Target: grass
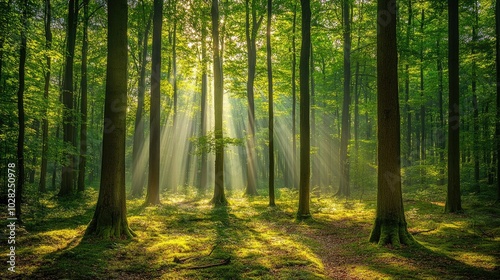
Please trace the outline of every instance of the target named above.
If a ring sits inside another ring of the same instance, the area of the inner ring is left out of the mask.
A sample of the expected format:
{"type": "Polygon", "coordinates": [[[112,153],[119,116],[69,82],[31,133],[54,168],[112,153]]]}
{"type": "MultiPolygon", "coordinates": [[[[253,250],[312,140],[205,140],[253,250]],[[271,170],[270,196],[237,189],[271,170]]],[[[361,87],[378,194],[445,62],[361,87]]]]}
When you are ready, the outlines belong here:
{"type": "MultiPolygon", "coordinates": [[[[443,214],[443,189],[435,186],[429,189],[417,188],[404,190],[406,215],[409,228],[420,245],[410,248],[396,249],[376,246],[367,241],[374,217],[375,202],[374,195],[363,192],[363,200],[347,200],[325,196],[312,198],[311,207],[313,219],[298,222],[295,218],[297,203],[296,192],[280,189],[276,207],[268,207],[266,196],[246,197],[235,191],[229,196],[230,206],[215,208],[209,205],[209,198],[200,198],[189,192],[183,195],[164,194],[161,207],[144,207],[142,199],[127,200],[128,220],[137,237],[131,240],[115,240],[105,241],[82,237],[84,231],[93,214],[97,192],[91,188],[83,195],[64,200],[49,195],[28,199],[34,201],[25,208],[25,226],[17,230],[16,243],[17,264],[15,278],[20,279],[500,279],[500,208],[489,201],[488,194],[467,194],[463,196],[464,214],[443,214]],[[198,269],[193,268],[217,263],[229,258],[230,264],[198,269]],[[173,258],[188,259],[182,263],[175,263],[173,258]]],[[[10,273],[5,269],[0,272],[0,278],[11,277],[10,273]]],[[[1,246],[1,256],[7,256],[6,246],[1,246]]],[[[6,239],[2,237],[1,244],[6,244],[6,239]]]]}

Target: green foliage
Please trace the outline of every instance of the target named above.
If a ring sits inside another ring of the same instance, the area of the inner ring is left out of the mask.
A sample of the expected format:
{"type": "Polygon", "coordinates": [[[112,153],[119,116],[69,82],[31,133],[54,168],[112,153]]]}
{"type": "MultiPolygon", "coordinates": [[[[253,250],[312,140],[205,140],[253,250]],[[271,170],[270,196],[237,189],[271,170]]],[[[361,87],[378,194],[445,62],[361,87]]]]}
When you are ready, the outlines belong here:
{"type": "Polygon", "coordinates": [[[193,137],[189,140],[195,145],[195,154],[198,155],[206,154],[215,153],[217,148],[224,148],[230,146],[244,146],[244,140],[240,138],[224,137],[220,139],[215,139],[215,131],[209,131],[205,136],[197,137],[193,137]]]}

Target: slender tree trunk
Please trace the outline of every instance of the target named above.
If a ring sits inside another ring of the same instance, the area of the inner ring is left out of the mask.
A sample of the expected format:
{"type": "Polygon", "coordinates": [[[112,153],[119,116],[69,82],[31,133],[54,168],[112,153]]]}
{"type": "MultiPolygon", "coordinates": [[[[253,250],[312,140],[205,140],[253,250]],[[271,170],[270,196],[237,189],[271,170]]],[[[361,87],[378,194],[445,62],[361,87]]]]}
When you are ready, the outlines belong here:
{"type": "Polygon", "coordinates": [[[80,155],[78,179],[77,189],[79,193],[85,190],[86,161],[87,145],[87,64],[88,42],[88,35],[89,7],[88,9],[89,0],[83,0],[83,7],[84,11],[83,26],[82,51],[81,64],[81,101],[80,108],[81,117],[80,140],[80,155]]]}
{"type": "MultiPolygon", "coordinates": [[[[421,147],[420,154],[420,159],[425,162],[426,156],[426,115],[425,104],[421,104],[420,111],[421,140],[420,147],[421,147]]],[[[424,95],[424,40],[422,37],[421,42],[420,49],[420,93],[422,100],[426,99],[424,95]]],[[[425,12],[422,8],[421,15],[421,23],[420,30],[421,34],[425,34],[424,32],[424,28],[425,12]]],[[[421,174],[420,178],[423,178],[424,174],[421,174]]]]}
{"type": "MultiPolygon", "coordinates": [[[[445,136],[444,130],[445,130],[444,114],[443,105],[443,64],[440,53],[440,39],[438,35],[437,46],[436,45],[437,50],[437,59],[438,81],[438,95],[439,101],[438,99],[439,105],[439,126],[437,138],[439,149],[439,157],[440,163],[442,166],[444,163],[444,152],[446,147],[445,136]]],[[[443,166],[440,169],[440,173],[438,183],[440,185],[444,185],[445,167],[443,166]]]]}
{"type": "Polygon", "coordinates": [[[311,17],[310,0],[301,0],[302,18],[302,39],[300,59],[300,142],[300,176],[299,199],[299,206],[297,216],[298,219],[303,219],[311,217],[309,203],[310,205],[310,114],[309,77],[309,70],[311,43],[311,35],[310,31],[311,21],[311,17]]]}
{"type": "MultiPolygon", "coordinates": [[[[65,144],[70,147],[74,147],[75,137],[75,124],[74,99],[73,76],[73,65],[75,49],[77,23],[78,5],[78,0],[69,0],[68,5],[67,30],[66,51],[64,77],[63,84],[63,102],[64,106],[63,111],[63,137],[65,144]]],[[[65,151],[62,172],[62,176],[61,187],[59,193],[60,196],[66,196],[73,193],[75,172],[75,165],[73,153],[70,151],[65,151]]]]}
{"type": "Polygon", "coordinates": [[[127,12],[128,8],[126,0],[108,1],[108,47],[106,77],[106,92],[104,116],[103,145],[102,170],[98,201],[94,215],[86,231],[86,235],[96,235],[104,239],[115,238],[130,238],[135,235],[128,225],[127,216],[125,190],[125,157],[126,135],[127,87],[127,55],[127,12]]]}
{"type": "Polygon", "coordinates": [[[497,106],[496,107],[496,152],[497,163],[496,161],[497,167],[497,203],[500,203],[500,3],[496,0],[495,3],[496,42],[496,95],[497,93],[496,102],[497,106]]]}
{"type": "Polygon", "coordinates": [[[311,128],[311,145],[317,151],[311,155],[311,183],[312,188],[318,187],[319,183],[319,179],[321,175],[319,169],[318,156],[319,158],[318,151],[319,151],[318,146],[319,141],[318,141],[316,117],[316,112],[317,100],[315,92],[315,87],[314,72],[315,66],[314,53],[314,49],[311,42],[310,65],[310,103],[311,107],[310,114],[311,122],[310,120],[311,128]]]}
{"type": "MultiPolygon", "coordinates": [[[[216,143],[220,143],[223,138],[222,122],[223,110],[223,96],[222,73],[222,64],[220,55],[219,40],[219,5],[218,0],[212,0],[211,14],[212,22],[213,61],[214,73],[214,101],[215,123],[215,130],[214,134],[216,143]]],[[[216,145],[215,158],[215,180],[214,195],[211,201],[214,205],[219,206],[227,205],[228,203],[225,196],[224,189],[224,147],[221,145],[216,145]]]]}
{"type": "Polygon", "coordinates": [[[459,23],[458,0],[450,0],[448,3],[448,11],[449,21],[448,25],[449,31],[449,50],[448,54],[449,74],[449,105],[448,138],[448,177],[447,198],[445,208],[445,212],[456,212],[462,210],[461,204],[460,181],[460,148],[459,141],[460,137],[459,132],[460,127],[459,100],[459,23]]]}
{"type": "MultiPolygon", "coordinates": [[[[200,122],[201,128],[200,133],[200,137],[206,136],[207,130],[207,89],[208,85],[207,68],[207,46],[206,44],[207,34],[205,17],[202,16],[201,45],[202,54],[201,63],[202,72],[201,91],[201,117],[200,122]]],[[[200,187],[200,192],[203,193],[207,190],[208,184],[208,161],[206,153],[202,153],[201,158],[200,187]]]]}
{"type": "Polygon", "coordinates": [[[296,132],[296,27],[297,9],[297,5],[295,1],[293,13],[292,32],[292,71],[291,76],[292,98],[292,162],[290,170],[290,174],[292,179],[293,189],[298,189],[297,181],[297,158],[296,151],[297,153],[296,132]]]}
{"type": "Polygon", "coordinates": [[[247,181],[246,194],[252,196],[258,194],[256,186],[257,174],[257,170],[255,150],[256,147],[255,140],[256,127],[255,120],[254,83],[256,72],[256,36],[262,20],[262,16],[259,20],[257,20],[255,0],[246,0],[246,39],[247,45],[248,67],[247,89],[248,107],[248,125],[247,148],[247,181]]]}
{"type": "Polygon", "coordinates": [[[275,206],[275,188],[274,184],[275,178],[275,168],[274,145],[274,121],[273,86],[272,63],[271,33],[272,7],[272,0],[267,0],[267,26],[266,43],[267,55],[268,89],[268,94],[269,110],[268,115],[269,129],[268,133],[269,141],[269,206],[275,206]]]}
{"type": "Polygon", "coordinates": [[[339,190],[337,194],[341,196],[348,197],[350,196],[349,178],[349,169],[348,146],[350,135],[350,107],[351,67],[350,57],[351,45],[350,21],[349,10],[350,12],[349,4],[349,0],[343,0],[343,17],[344,57],[344,90],[342,114],[341,142],[340,147],[340,181],[339,190]]]}
{"type": "Polygon", "coordinates": [[[474,188],[477,193],[481,192],[480,191],[480,186],[479,182],[480,176],[480,164],[479,160],[480,156],[479,137],[480,137],[479,126],[479,115],[477,93],[477,73],[476,56],[475,58],[476,50],[476,46],[478,39],[477,31],[478,27],[478,4],[475,0],[474,7],[475,19],[474,23],[472,27],[472,47],[471,51],[472,59],[472,78],[471,85],[472,89],[473,129],[473,150],[474,172],[474,188]]]}
{"type": "Polygon", "coordinates": [[[17,180],[15,204],[15,215],[19,223],[21,223],[21,204],[23,201],[23,195],[25,179],[24,152],[25,130],[24,91],[25,93],[25,70],[27,46],[27,38],[26,34],[27,30],[28,12],[28,0],[24,0],[22,3],[22,15],[21,20],[22,22],[21,35],[20,56],[18,72],[18,79],[19,85],[17,94],[18,116],[18,130],[19,128],[17,147],[17,180]]]}
{"type": "Polygon", "coordinates": [[[159,177],[160,153],[160,95],[161,73],[161,39],[163,4],[163,0],[154,0],[153,30],[152,68],[151,79],[151,95],[150,118],[150,136],[149,159],[149,169],[148,186],[146,198],[146,204],[155,205],[160,203],[159,177]]]}
{"type": "Polygon", "coordinates": [[[376,217],[373,229],[369,240],[380,245],[391,244],[397,247],[401,244],[412,244],[412,237],[408,232],[404,213],[401,186],[400,159],[400,117],[398,91],[398,78],[397,65],[398,56],[396,40],[396,28],[395,11],[391,9],[391,0],[378,0],[377,51],[377,107],[378,129],[377,139],[378,147],[378,184],[376,217]]]}
{"type": "Polygon", "coordinates": [[[134,135],[133,154],[132,177],[132,184],[131,193],[132,197],[138,197],[142,196],[144,187],[144,174],[146,171],[140,160],[141,155],[143,152],[144,140],[144,104],[146,84],[145,80],[147,63],[148,45],[149,31],[150,33],[153,12],[150,12],[144,32],[141,36],[139,46],[142,41],[142,49],[139,63],[140,67],[140,72],[138,86],[138,102],[135,120],[134,135]]]}
{"type": "MultiPolygon", "coordinates": [[[[44,113],[42,119],[42,158],[40,175],[39,192],[46,192],[46,181],[48,161],[47,157],[48,149],[48,128],[47,107],[44,107],[44,113]]],[[[51,50],[52,44],[51,19],[51,5],[50,0],[45,0],[44,13],[45,41],[45,49],[47,52],[51,50]]],[[[46,62],[46,69],[44,75],[44,98],[47,105],[49,101],[48,99],[49,95],[50,82],[51,70],[51,59],[50,55],[46,54],[45,56],[46,62]]]]}

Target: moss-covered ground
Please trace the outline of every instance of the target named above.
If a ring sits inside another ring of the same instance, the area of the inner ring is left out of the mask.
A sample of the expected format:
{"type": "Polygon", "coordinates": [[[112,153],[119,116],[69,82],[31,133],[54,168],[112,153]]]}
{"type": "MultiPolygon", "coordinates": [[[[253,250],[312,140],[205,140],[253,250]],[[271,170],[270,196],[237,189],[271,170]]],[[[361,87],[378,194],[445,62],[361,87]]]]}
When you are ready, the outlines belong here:
{"type": "MultiPolygon", "coordinates": [[[[354,191],[353,198],[348,200],[325,195],[311,198],[312,220],[296,221],[297,195],[294,191],[279,189],[276,208],[267,207],[267,196],[247,197],[235,192],[228,194],[229,207],[213,208],[209,203],[209,197],[198,197],[188,190],[182,195],[163,194],[161,207],[145,207],[142,199],[127,200],[128,220],[137,237],[131,240],[100,240],[83,238],[84,231],[93,214],[98,192],[92,189],[69,199],[60,199],[51,194],[36,197],[30,205],[25,205],[24,226],[17,229],[16,244],[17,263],[15,275],[5,268],[0,271],[0,278],[25,279],[500,279],[500,207],[494,204],[493,193],[463,195],[464,212],[460,214],[444,214],[444,188],[405,190],[404,200],[409,230],[418,242],[418,246],[398,248],[382,247],[369,243],[368,238],[374,220],[375,194],[371,195],[354,191]],[[204,268],[202,266],[218,264],[229,259],[228,264],[204,268]],[[182,260],[174,263],[174,258],[182,260]]],[[[2,234],[1,257],[7,260],[7,241],[2,234]]]]}

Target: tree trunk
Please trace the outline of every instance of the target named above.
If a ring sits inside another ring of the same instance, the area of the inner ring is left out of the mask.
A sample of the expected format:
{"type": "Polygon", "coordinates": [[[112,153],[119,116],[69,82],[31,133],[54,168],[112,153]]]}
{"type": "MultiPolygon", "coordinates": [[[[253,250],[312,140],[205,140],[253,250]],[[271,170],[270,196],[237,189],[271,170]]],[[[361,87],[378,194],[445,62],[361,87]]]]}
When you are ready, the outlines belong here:
{"type": "Polygon", "coordinates": [[[480,155],[479,139],[480,135],[479,128],[479,115],[477,93],[477,73],[476,56],[475,58],[476,50],[476,46],[478,39],[477,31],[478,27],[478,4],[475,0],[474,7],[475,19],[474,23],[472,27],[472,46],[471,50],[472,60],[472,75],[471,87],[472,91],[473,127],[473,150],[474,172],[474,189],[478,194],[480,191],[480,186],[479,182],[480,176],[480,165],[479,161],[480,155]]]}
{"type": "Polygon", "coordinates": [[[449,33],[449,50],[448,54],[449,74],[449,110],[448,133],[448,177],[447,198],[445,208],[445,212],[456,212],[462,210],[461,204],[460,181],[460,148],[459,141],[460,137],[459,132],[460,125],[459,102],[459,23],[458,0],[450,0],[448,3],[448,13],[449,19],[448,23],[449,33]]]}
{"type": "Polygon", "coordinates": [[[378,129],[377,139],[378,147],[378,184],[376,217],[369,241],[382,245],[391,244],[397,247],[403,244],[409,245],[413,240],[407,229],[403,206],[401,186],[400,159],[400,117],[398,93],[398,73],[397,62],[398,56],[396,40],[396,16],[395,11],[391,9],[391,0],[378,0],[378,5],[377,56],[377,107],[378,129]]]}
{"type": "MultiPolygon", "coordinates": [[[[201,58],[202,77],[201,86],[201,113],[200,122],[201,128],[199,137],[203,137],[206,136],[207,130],[207,89],[208,85],[207,68],[207,46],[206,44],[207,34],[205,17],[202,16],[201,44],[202,57],[201,58]]],[[[207,189],[208,185],[208,161],[206,153],[202,153],[201,158],[200,184],[199,189],[201,193],[205,193],[207,189]]]]}
{"type": "Polygon", "coordinates": [[[350,114],[349,109],[350,105],[351,69],[350,55],[351,47],[351,41],[349,7],[349,0],[343,0],[343,26],[344,48],[343,50],[344,54],[344,93],[343,97],[342,120],[341,134],[340,155],[340,181],[339,190],[337,194],[341,196],[348,197],[350,196],[349,178],[349,169],[348,146],[350,135],[350,114]]]}
{"type": "Polygon", "coordinates": [[[83,0],[84,15],[83,24],[83,29],[81,67],[81,101],[80,108],[81,117],[80,140],[80,155],[78,179],[77,189],[79,193],[85,190],[86,161],[87,145],[87,64],[88,42],[88,25],[89,17],[88,8],[89,0],[83,0]]]}
{"type": "Polygon", "coordinates": [[[133,152],[132,175],[132,180],[131,197],[138,197],[142,196],[144,187],[144,174],[146,171],[140,159],[143,152],[144,140],[144,122],[143,118],[144,114],[144,105],[146,81],[145,82],[147,62],[149,32],[151,27],[153,12],[150,12],[144,32],[141,36],[139,46],[142,41],[142,49],[139,63],[140,67],[140,73],[138,85],[138,102],[135,120],[134,135],[133,152]]]}
{"type": "Polygon", "coordinates": [[[445,134],[444,132],[445,128],[443,104],[443,65],[440,53],[440,36],[438,36],[437,44],[436,49],[437,47],[437,62],[438,80],[439,116],[439,127],[437,136],[437,140],[439,148],[440,172],[438,183],[440,185],[444,185],[445,167],[440,165],[444,165],[444,151],[446,147],[445,137],[444,139],[445,134]]]}
{"type": "Polygon", "coordinates": [[[304,219],[311,217],[309,203],[310,205],[310,114],[309,77],[309,70],[311,43],[311,35],[310,31],[311,21],[311,17],[310,0],[301,0],[302,16],[302,39],[300,59],[300,142],[300,175],[299,198],[299,204],[297,218],[304,219]]]}
{"type": "Polygon", "coordinates": [[[24,0],[22,3],[22,13],[21,22],[22,20],[21,36],[20,55],[18,73],[19,85],[17,94],[18,116],[18,128],[19,130],[17,146],[17,167],[18,171],[17,176],[17,180],[15,204],[15,215],[19,223],[21,223],[21,204],[23,201],[23,194],[25,178],[24,153],[25,129],[24,95],[25,89],[25,68],[26,62],[27,40],[27,24],[28,18],[27,14],[28,6],[28,0],[24,0]]]}
{"type": "MultiPolygon", "coordinates": [[[[425,104],[421,104],[420,111],[421,140],[420,143],[421,150],[420,151],[420,159],[425,162],[426,156],[426,115],[425,104]]],[[[424,41],[422,37],[421,42],[420,49],[420,94],[423,102],[425,100],[424,91],[424,67],[423,63],[424,59],[424,41]]],[[[421,34],[425,34],[424,31],[424,25],[425,13],[423,8],[421,14],[421,21],[420,30],[421,34]]],[[[424,178],[425,174],[420,173],[420,178],[424,178]]]]}
{"type": "Polygon", "coordinates": [[[257,178],[256,161],[255,148],[256,150],[255,139],[256,127],[255,120],[254,84],[256,72],[256,37],[263,17],[257,20],[255,0],[251,0],[246,0],[246,41],[247,45],[248,67],[247,89],[248,107],[248,119],[247,142],[247,178],[246,195],[252,196],[257,194],[256,182],[257,178]],[[251,22],[250,19],[250,12],[251,14],[251,22]],[[250,1],[251,1],[251,8],[250,5],[250,1]]]}
{"type": "Polygon", "coordinates": [[[269,206],[275,206],[275,188],[274,184],[275,174],[275,168],[274,145],[274,120],[273,87],[272,64],[271,32],[272,8],[272,0],[267,0],[267,31],[266,38],[267,60],[268,88],[268,96],[269,108],[268,117],[269,129],[268,133],[269,141],[269,206]]]}
{"type": "MultiPolygon", "coordinates": [[[[214,101],[215,123],[215,130],[214,134],[216,143],[222,142],[223,136],[222,126],[223,104],[222,68],[219,45],[219,13],[218,0],[212,0],[211,14],[212,22],[213,61],[214,81],[214,101]]],[[[224,147],[221,145],[216,145],[215,158],[215,180],[214,195],[211,201],[214,205],[219,206],[228,205],[224,192],[224,147]]]]}
{"type": "Polygon", "coordinates": [[[496,140],[497,176],[497,203],[500,203],[500,3],[496,0],[495,3],[496,42],[496,95],[497,93],[496,100],[496,140]]]}
{"type": "Polygon", "coordinates": [[[160,203],[159,177],[160,153],[160,95],[161,73],[161,41],[163,0],[154,0],[153,30],[152,66],[151,81],[151,94],[150,117],[150,132],[149,163],[149,170],[148,185],[146,199],[146,204],[155,205],[160,203]]]}
{"type": "Polygon", "coordinates": [[[297,158],[296,151],[297,153],[296,132],[296,27],[297,9],[297,5],[295,1],[293,13],[292,32],[292,71],[291,76],[292,98],[292,159],[292,163],[290,169],[290,178],[292,178],[293,189],[298,189],[297,181],[297,158]]]}
{"type": "Polygon", "coordinates": [[[106,77],[106,91],[104,117],[103,146],[102,168],[99,195],[94,215],[86,231],[86,235],[95,235],[104,239],[115,238],[130,238],[135,235],[129,227],[127,219],[125,188],[125,157],[126,135],[127,89],[127,8],[127,0],[108,1],[108,47],[106,77]]]}
{"type": "MultiPolygon", "coordinates": [[[[75,47],[77,22],[78,4],[78,0],[68,0],[67,30],[66,53],[63,86],[63,138],[66,145],[73,148],[75,137],[74,133],[75,127],[74,97],[73,78],[73,66],[75,47]]],[[[59,193],[60,196],[66,196],[73,193],[75,174],[74,157],[72,151],[66,151],[64,153],[64,159],[62,169],[61,187],[59,193]]]]}
{"type": "MultiPolygon", "coordinates": [[[[42,192],[46,192],[46,181],[48,161],[47,157],[48,149],[48,128],[47,107],[44,107],[44,113],[42,119],[42,156],[40,176],[39,191],[42,192]]],[[[51,20],[51,5],[50,0],[45,0],[44,13],[45,41],[45,49],[47,52],[51,50],[52,43],[51,20]]],[[[44,98],[47,105],[49,104],[49,99],[48,101],[50,83],[51,69],[51,59],[50,55],[46,54],[45,56],[46,62],[46,69],[44,75],[44,98]]]]}

